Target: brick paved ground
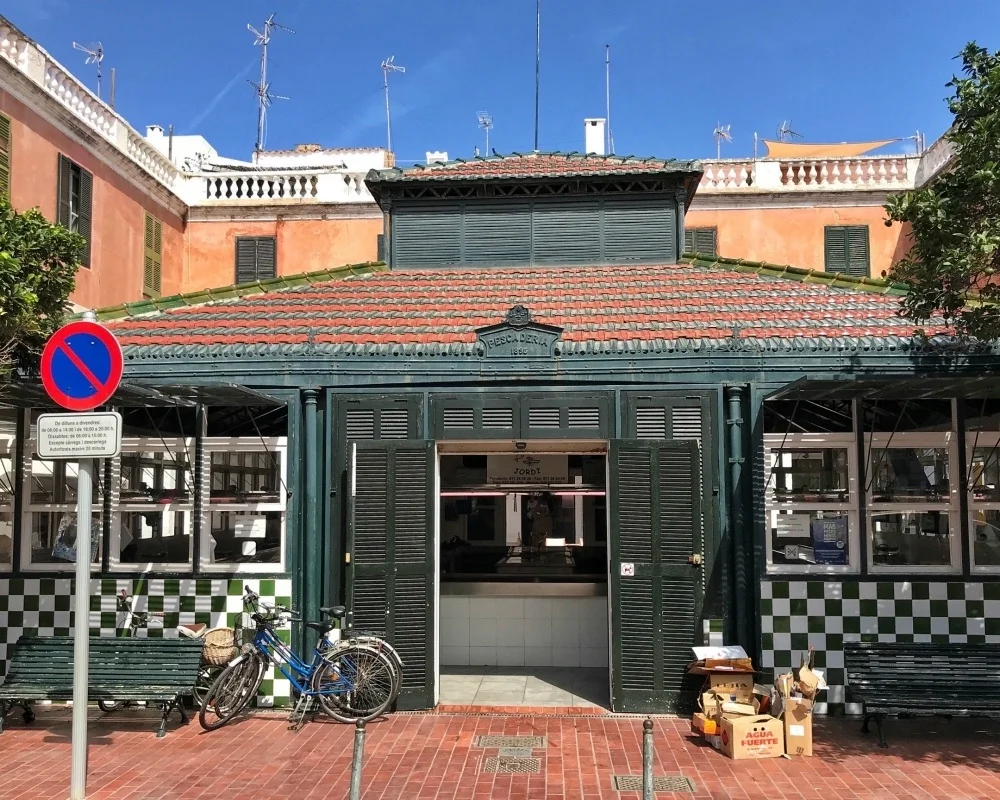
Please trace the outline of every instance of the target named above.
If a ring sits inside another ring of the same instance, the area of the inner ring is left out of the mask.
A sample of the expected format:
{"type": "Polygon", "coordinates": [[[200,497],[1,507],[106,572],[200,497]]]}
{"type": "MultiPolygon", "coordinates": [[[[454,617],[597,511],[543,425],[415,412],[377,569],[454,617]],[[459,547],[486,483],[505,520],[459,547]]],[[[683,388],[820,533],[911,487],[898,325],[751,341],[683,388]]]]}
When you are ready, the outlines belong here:
{"type": "MultiPolygon", "coordinates": [[[[480,800],[485,797],[518,800],[594,800],[601,798],[637,799],[640,793],[612,791],[612,774],[641,774],[641,719],[610,716],[437,714],[400,714],[369,726],[363,797],[367,800],[480,800]],[[471,746],[478,734],[548,736],[539,774],[506,776],[479,772],[483,757],[498,754],[471,746]]],[[[815,758],[734,762],[691,738],[685,720],[656,718],[656,774],[686,775],[696,782],[696,794],[656,793],[661,798],[928,798],[995,798],[1000,796],[1000,724],[974,720],[920,720],[889,723],[890,750],[879,750],[871,739],[859,736],[856,719],[817,721],[815,758]]],[[[204,733],[196,722],[181,730],[174,725],[165,740],[155,740],[155,720],[143,711],[91,723],[90,798],[147,800],[311,798],[347,798],[353,728],[320,720],[295,733],[287,730],[283,717],[270,713],[246,719],[214,733],[204,733]]],[[[67,711],[40,712],[34,725],[22,726],[16,713],[0,740],[0,796],[6,800],[67,797],[70,743],[67,711]]]]}

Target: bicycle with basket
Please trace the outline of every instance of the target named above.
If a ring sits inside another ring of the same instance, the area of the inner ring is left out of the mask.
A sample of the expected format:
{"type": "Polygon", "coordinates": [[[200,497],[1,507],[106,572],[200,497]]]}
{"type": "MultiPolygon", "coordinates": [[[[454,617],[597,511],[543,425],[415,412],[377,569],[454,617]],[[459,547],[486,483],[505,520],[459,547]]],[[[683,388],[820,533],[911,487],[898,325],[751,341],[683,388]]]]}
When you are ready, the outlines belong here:
{"type": "Polygon", "coordinates": [[[388,710],[399,694],[403,664],[397,652],[378,635],[338,628],[337,620],[348,622],[345,606],[327,607],[320,609],[327,619],[321,622],[304,622],[305,626],[317,632],[319,637],[309,660],[299,657],[280,637],[276,626],[292,621],[301,622],[286,606],[262,604],[257,594],[246,587],[244,595],[244,607],[254,625],[254,637],[218,676],[206,694],[199,716],[201,726],[210,731],[224,726],[244,710],[256,696],[268,665],[272,666],[289,681],[295,703],[289,719],[290,727],[297,728],[305,721],[306,715],[317,707],[333,719],[348,723],[376,718],[388,710]]]}

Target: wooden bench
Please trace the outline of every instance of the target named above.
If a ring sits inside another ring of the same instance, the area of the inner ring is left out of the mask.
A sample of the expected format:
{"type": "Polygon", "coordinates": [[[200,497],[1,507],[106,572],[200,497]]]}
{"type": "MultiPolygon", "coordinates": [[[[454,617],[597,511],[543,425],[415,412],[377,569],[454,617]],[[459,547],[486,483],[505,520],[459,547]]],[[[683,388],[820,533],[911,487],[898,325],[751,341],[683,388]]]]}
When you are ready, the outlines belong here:
{"type": "Polygon", "coordinates": [[[878,730],[880,747],[887,747],[882,724],[886,716],[915,715],[964,716],[1000,716],[1000,644],[870,643],[845,642],[845,663],[848,687],[848,702],[862,702],[864,718],[862,733],[869,733],[869,720],[874,717],[878,730]]]}
{"type": "MultiPolygon", "coordinates": [[[[171,711],[177,708],[185,725],[188,720],[180,698],[191,694],[199,672],[203,642],[199,639],[129,638],[105,638],[91,637],[90,642],[89,701],[147,701],[160,703],[162,715],[158,738],[165,735],[167,720],[171,711]]],[[[46,637],[42,638],[22,638],[9,647],[6,678],[0,686],[0,734],[6,714],[16,705],[24,709],[24,721],[31,722],[35,717],[30,703],[41,700],[63,701],[72,700],[73,682],[74,641],[72,637],[46,637]]]]}

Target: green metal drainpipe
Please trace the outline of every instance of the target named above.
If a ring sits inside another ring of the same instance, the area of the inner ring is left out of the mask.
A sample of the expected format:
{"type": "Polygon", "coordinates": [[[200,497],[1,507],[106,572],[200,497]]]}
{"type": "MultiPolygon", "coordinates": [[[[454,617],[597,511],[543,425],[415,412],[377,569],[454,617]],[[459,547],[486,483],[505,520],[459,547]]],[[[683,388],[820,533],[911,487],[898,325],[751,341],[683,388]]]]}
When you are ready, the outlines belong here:
{"type": "MultiPolygon", "coordinates": [[[[305,499],[301,517],[303,522],[300,569],[300,575],[294,575],[293,580],[302,580],[304,585],[301,594],[303,619],[310,621],[319,620],[320,597],[322,581],[322,535],[320,529],[320,506],[321,488],[318,484],[319,467],[318,458],[318,429],[317,418],[319,390],[309,389],[303,391],[304,409],[304,491],[300,495],[305,499]]],[[[302,647],[306,650],[307,644],[304,640],[302,647]]]]}
{"type": "Polygon", "coordinates": [[[745,493],[743,485],[743,427],[742,404],[743,387],[730,386],[725,389],[728,403],[727,420],[729,447],[728,459],[730,474],[730,500],[729,505],[731,537],[734,567],[733,572],[733,602],[735,609],[736,630],[739,643],[752,652],[753,635],[751,628],[750,606],[747,579],[748,570],[747,551],[744,533],[745,503],[745,493]]]}

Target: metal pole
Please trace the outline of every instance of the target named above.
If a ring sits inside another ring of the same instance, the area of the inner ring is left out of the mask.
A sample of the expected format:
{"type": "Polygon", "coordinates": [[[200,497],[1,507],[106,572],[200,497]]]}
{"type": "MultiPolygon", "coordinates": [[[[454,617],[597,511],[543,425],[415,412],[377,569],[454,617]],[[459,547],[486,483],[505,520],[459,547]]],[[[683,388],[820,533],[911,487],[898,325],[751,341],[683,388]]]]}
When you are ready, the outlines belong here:
{"type": "Polygon", "coordinates": [[[606,153],[614,155],[612,143],[610,113],[610,44],[606,45],[606,138],[606,153]]]}
{"type": "Polygon", "coordinates": [[[94,459],[80,459],[77,485],[76,540],[74,663],[71,762],[71,781],[70,800],[83,800],[86,796],[87,761],[87,720],[89,657],[90,562],[92,513],[91,509],[94,459]]]}
{"type": "Polygon", "coordinates": [[[535,76],[535,105],[534,128],[534,150],[536,153],[539,149],[539,102],[540,80],[540,14],[541,0],[536,0],[536,53],[535,76]]]}
{"type": "Polygon", "coordinates": [[[642,788],[642,796],[643,800],[654,800],[653,777],[653,723],[651,719],[647,718],[643,724],[643,765],[642,788]]]}
{"type": "Polygon", "coordinates": [[[391,120],[389,94],[388,75],[388,70],[383,66],[384,82],[384,87],[387,127],[387,151],[392,153],[391,132],[391,120]]]}
{"type": "Polygon", "coordinates": [[[361,794],[361,787],[362,767],[366,724],[364,720],[358,720],[356,724],[350,790],[349,800],[360,800],[361,794]]]}

